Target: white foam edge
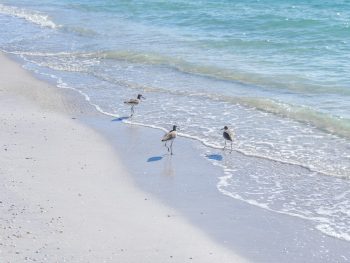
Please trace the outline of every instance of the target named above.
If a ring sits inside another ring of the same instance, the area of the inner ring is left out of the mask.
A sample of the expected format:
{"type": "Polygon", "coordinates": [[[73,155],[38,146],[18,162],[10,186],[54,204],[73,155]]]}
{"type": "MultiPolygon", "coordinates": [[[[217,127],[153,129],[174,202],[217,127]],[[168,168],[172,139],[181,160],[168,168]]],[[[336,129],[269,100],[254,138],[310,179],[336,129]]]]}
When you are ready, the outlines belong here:
{"type": "Polygon", "coordinates": [[[333,230],[333,228],[329,225],[329,221],[323,217],[316,217],[304,216],[300,214],[282,211],[271,209],[268,205],[260,203],[254,200],[246,199],[239,195],[228,191],[223,188],[229,185],[228,180],[232,178],[232,174],[229,173],[226,166],[212,160],[209,160],[215,165],[221,167],[225,171],[225,175],[218,178],[219,180],[217,184],[218,191],[225,195],[237,200],[241,201],[260,208],[265,209],[269,211],[277,213],[295,217],[315,223],[315,228],[324,234],[333,237],[347,241],[350,241],[350,235],[344,233],[340,234],[333,230]]]}
{"type": "Polygon", "coordinates": [[[61,26],[56,24],[51,20],[50,20],[48,15],[42,13],[37,11],[27,10],[23,8],[1,4],[0,5],[0,13],[14,17],[20,18],[37,25],[44,27],[52,28],[53,29],[61,27],[61,26]]]}

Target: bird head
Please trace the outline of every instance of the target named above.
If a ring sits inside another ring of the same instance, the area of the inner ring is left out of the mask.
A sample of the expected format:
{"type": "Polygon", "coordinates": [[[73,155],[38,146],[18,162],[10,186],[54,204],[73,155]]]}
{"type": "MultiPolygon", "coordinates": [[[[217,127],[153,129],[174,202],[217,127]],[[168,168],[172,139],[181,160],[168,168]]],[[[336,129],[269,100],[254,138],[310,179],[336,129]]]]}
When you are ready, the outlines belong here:
{"type": "Polygon", "coordinates": [[[176,131],[177,127],[176,125],[173,125],[173,131],[176,131]]]}
{"type": "Polygon", "coordinates": [[[145,98],[142,94],[138,94],[137,99],[141,100],[139,99],[145,99],[145,98]]]}
{"type": "Polygon", "coordinates": [[[224,131],[228,130],[228,127],[227,126],[223,126],[225,127],[220,130],[226,130],[224,131]]]}

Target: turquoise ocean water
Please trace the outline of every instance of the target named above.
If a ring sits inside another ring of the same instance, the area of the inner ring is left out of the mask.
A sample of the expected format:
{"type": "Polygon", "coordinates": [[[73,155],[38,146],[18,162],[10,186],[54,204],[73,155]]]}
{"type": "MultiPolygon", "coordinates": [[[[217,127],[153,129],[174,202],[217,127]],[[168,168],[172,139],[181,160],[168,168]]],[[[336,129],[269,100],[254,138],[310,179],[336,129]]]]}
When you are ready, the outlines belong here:
{"type": "Polygon", "coordinates": [[[25,67],[60,87],[73,89],[83,94],[96,109],[113,117],[127,116],[130,110],[123,103],[124,99],[143,93],[147,99],[137,110],[137,116],[128,122],[160,129],[170,129],[173,123],[179,124],[181,135],[203,142],[203,155],[217,153],[223,145],[220,129],[226,124],[235,130],[234,154],[224,156],[224,161],[211,161],[222,168],[223,174],[216,187],[224,194],[276,212],[304,218],[325,234],[350,241],[350,105],[350,1],[331,1],[204,1],[104,1],[0,0],[0,49],[21,58],[25,67]]]}

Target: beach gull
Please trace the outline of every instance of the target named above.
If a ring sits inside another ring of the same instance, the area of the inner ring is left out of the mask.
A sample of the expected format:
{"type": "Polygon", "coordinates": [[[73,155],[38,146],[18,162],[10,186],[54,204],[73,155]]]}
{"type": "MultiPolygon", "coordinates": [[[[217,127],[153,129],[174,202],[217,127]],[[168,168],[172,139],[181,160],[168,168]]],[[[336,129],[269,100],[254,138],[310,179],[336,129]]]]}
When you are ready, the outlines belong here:
{"type": "Polygon", "coordinates": [[[173,129],[163,136],[165,137],[162,138],[162,142],[165,142],[165,147],[167,147],[169,153],[170,150],[171,154],[172,155],[173,155],[172,148],[173,142],[177,135],[177,131],[176,130],[177,126],[175,125],[173,125],[173,129]],[[170,147],[167,146],[167,142],[170,141],[171,141],[170,147]]]}
{"type": "Polygon", "coordinates": [[[231,143],[231,151],[229,152],[232,152],[232,146],[234,134],[232,131],[231,132],[227,126],[224,126],[224,128],[220,130],[224,130],[223,135],[223,136],[225,140],[225,145],[223,149],[227,148],[226,147],[226,141],[230,141],[231,143]]]}
{"type": "Polygon", "coordinates": [[[131,113],[130,117],[132,117],[134,113],[134,107],[140,103],[141,99],[145,99],[145,97],[144,97],[140,94],[139,93],[136,99],[131,99],[127,101],[124,101],[125,104],[131,105],[131,113]]]}

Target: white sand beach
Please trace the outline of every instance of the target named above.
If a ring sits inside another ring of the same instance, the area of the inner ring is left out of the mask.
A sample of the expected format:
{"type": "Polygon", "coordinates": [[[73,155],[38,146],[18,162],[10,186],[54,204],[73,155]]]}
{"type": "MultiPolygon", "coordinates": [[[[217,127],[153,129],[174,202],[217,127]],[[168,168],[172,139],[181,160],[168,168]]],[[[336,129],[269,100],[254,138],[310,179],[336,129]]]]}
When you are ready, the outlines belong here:
{"type": "Polygon", "coordinates": [[[71,104],[54,87],[33,77],[18,64],[1,54],[0,85],[0,136],[1,140],[0,157],[0,262],[144,262],[245,262],[243,258],[230,249],[216,242],[205,233],[172,208],[138,187],[133,182],[115,150],[104,137],[78,120],[82,113],[79,107],[71,104]]]}

